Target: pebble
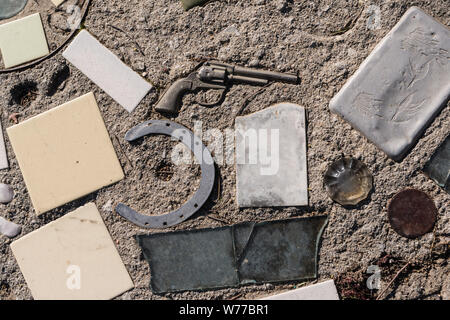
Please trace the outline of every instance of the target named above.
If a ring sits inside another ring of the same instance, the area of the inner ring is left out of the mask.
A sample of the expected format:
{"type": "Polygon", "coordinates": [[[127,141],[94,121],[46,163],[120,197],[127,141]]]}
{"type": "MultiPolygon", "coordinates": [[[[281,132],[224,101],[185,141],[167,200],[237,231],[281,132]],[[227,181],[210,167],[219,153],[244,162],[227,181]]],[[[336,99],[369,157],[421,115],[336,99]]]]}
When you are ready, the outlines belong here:
{"type": "Polygon", "coordinates": [[[12,201],[14,197],[14,193],[13,189],[10,185],[6,184],[0,183],[0,203],[6,204],[12,201]]]}
{"type": "Polygon", "coordinates": [[[21,233],[22,227],[5,219],[1,217],[0,218],[0,233],[9,238],[13,238],[17,236],[17,235],[21,233]]]}

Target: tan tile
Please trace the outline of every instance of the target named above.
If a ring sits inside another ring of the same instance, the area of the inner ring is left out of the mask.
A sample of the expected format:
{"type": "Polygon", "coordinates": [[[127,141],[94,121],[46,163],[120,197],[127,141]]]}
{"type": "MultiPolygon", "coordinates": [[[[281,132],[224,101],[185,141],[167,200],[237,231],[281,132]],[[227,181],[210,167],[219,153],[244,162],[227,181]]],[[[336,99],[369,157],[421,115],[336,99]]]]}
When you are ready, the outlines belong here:
{"type": "Polygon", "coordinates": [[[65,0],[51,0],[56,7],[63,3],[65,0]]]}
{"type": "Polygon", "coordinates": [[[107,229],[94,203],[90,203],[13,242],[11,248],[31,292],[36,300],[50,299],[111,299],[132,288],[133,283],[122,261],[107,229]]]}
{"type": "Polygon", "coordinates": [[[41,214],[76,199],[123,179],[124,175],[104,123],[93,93],[90,93],[48,111],[7,129],[8,135],[24,178],[28,191],[37,214],[41,214]]]}
{"type": "Polygon", "coordinates": [[[0,25],[0,50],[1,50],[5,68],[13,67],[47,55],[49,51],[47,42],[39,12],[20,19],[0,25]]]}

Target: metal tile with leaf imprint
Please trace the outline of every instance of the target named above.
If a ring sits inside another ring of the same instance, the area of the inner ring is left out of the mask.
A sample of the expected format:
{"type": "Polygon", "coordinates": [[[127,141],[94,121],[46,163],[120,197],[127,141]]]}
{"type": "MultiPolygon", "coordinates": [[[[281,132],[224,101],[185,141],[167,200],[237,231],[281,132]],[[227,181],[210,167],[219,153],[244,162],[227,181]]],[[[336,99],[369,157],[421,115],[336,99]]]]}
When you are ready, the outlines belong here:
{"type": "Polygon", "coordinates": [[[330,103],[330,109],[341,116],[394,160],[400,161],[413,146],[427,126],[444,106],[450,95],[450,30],[418,8],[412,7],[405,14],[399,22],[378,45],[330,103]]]}

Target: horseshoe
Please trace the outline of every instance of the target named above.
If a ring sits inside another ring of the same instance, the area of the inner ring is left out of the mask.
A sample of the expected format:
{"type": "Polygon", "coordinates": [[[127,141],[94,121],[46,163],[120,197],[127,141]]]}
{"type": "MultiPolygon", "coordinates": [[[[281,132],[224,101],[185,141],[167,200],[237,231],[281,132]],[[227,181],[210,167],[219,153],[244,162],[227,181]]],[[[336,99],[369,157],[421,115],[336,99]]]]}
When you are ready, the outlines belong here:
{"type": "Polygon", "coordinates": [[[188,147],[194,154],[201,167],[201,180],[199,188],[192,198],[187,201],[183,206],[176,210],[162,215],[152,216],[144,215],[137,212],[126,205],[121,203],[118,204],[115,209],[118,214],[129,221],[143,228],[152,229],[157,229],[170,227],[178,224],[186,220],[198,211],[202,207],[209,197],[213,188],[215,180],[215,168],[214,161],[209,151],[199,138],[194,135],[192,131],[181,125],[171,121],[161,120],[150,120],[139,125],[129,130],[124,139],[131,142],[151,134],[160,134],[170,136],[180,141],[188,147]]]}

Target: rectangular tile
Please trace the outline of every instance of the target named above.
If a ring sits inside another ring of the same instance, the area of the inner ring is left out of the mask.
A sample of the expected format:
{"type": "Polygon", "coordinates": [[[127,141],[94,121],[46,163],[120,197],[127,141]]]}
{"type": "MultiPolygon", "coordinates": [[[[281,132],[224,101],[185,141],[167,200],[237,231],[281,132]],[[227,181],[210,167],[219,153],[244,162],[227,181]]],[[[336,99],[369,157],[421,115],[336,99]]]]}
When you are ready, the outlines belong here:
{"type": "Polygon", "coordinates": [[[90,93],[6,129],[36,213],[41,214],[76,199],[121,180],[124,176],[122,169],[112,144],[93,94],[90,93]]]}
{"type": "Polygon", "coordinates": [[[39,58],[49,54],[48,45],[39,12],[23,18],[0,25],[0,48],[2,55],[5,68],[13,67],[39,58]]]}
{"type": "Polygon", "coordinates": [[[289,103],[281,103],[247,116],[237,117],[235,122],[236,138],[236,182],[237,202],[239,207],[308,206],[306,142],[306,133],[305,110],[300,106],[289,103]]]}
{"type": "Polygon", "coordinates": [[[334,282],[333,280],[328,280],[328,281],[289,291],[279,294],[261,299],[262,300],[339,300],[339,296],[334,282]]]}
{"type": "Polygon", "coordinates": [[[7,155],[5,143],[4,139],[3,130],[1,122],[0,123],[0,170],[9,168],[9,163],[7,155]]]}
{"type": "Polygon", "coordinates": [[[35,300],[96,300],[111,299],[134,287],[133,283],[121,259],[113,241],[94,203],[90,203],[26,235],[11,244],[11,249],[35,300]]]}
{"type": "Polygon", "coordinates": [[[252,283],[277,282],[315,278],[317,270],[317,250],[320,238],[327,221],[327,216],[291,219],[278,221],[269,221],[260,223],[248,222],[226,227],[135,236],[148,263],[151,271],[151,288],[154,293],[159,293],[223,288],[252,283]]]}
{"type": "Polygon", "coordinates": [[[57,7],[65,1],[67,0],[51,0],[56,7],[57,7]]]}
{"type": "Polygon", "coordinates": [[[64,57],[129,112],[132,112],[152,88],[151,84],[145,80],[124,63],[86,30],[82,30],[63,53],[64,57]]]}
{"type": "Polygon", "coordinates": [[[450,30],[418,8],[414,7],[407,11],[400,21],[378,45],[330,103],[330,109],[341,116],[393,159],[398,161],[403,159],[406,154],[419,138],[427,126],[442,108],[450,95],[450,30]]]}

